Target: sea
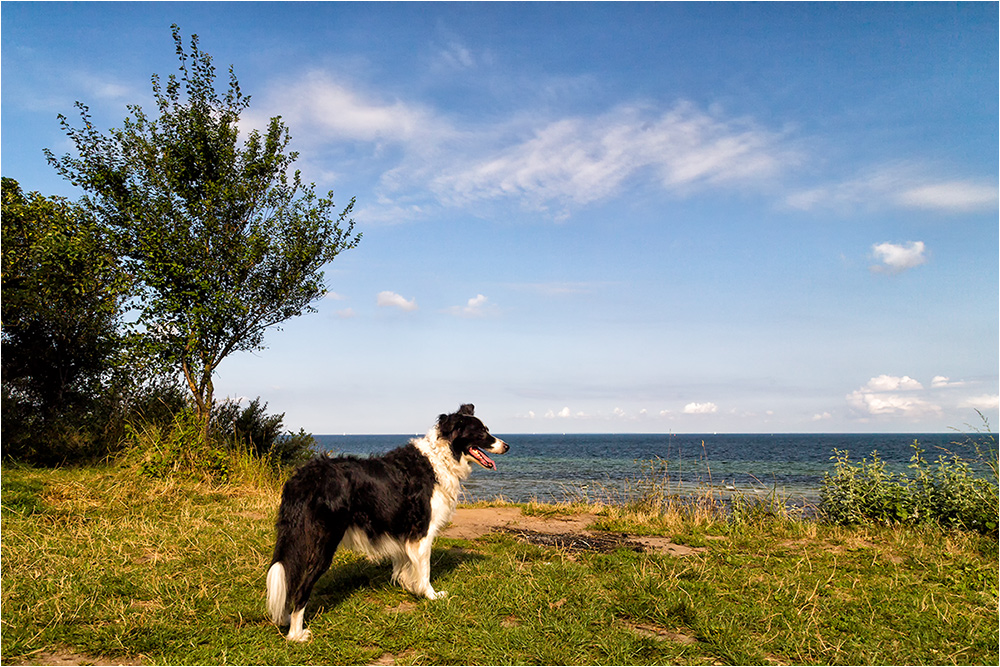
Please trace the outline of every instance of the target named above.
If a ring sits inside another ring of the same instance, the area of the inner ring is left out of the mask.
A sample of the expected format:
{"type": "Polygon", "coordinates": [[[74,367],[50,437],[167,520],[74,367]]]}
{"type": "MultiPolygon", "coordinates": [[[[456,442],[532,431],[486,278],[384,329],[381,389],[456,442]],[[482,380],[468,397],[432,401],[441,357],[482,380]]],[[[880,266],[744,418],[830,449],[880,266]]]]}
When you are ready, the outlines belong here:
{"type": "MultiPolygon", "coordinates": [[[[874,452],[890,472],[907,472],[916,442],[931,463],[942,457],[973,455],[965,434],[955,432],[942,434],[730,434],[497,434],[510,445],[509,454],[491,457],[497,465],[496,471],[476,467],[463,485],[465,502],[502,498],[514,502],[556,502],[579,501],[625,504],[655,487],[672,494],[691,495],[710,490],[726,499],[734,494],[775,495],[791,506],[816,507],[824,475],[834,473],[836,452],[846,453],[851,462],[871,461],[874,452]]],[[[414,436],[398,435],[314,435],[320,451],[361,456],[383,453],[408,442],[414,436]]]]}

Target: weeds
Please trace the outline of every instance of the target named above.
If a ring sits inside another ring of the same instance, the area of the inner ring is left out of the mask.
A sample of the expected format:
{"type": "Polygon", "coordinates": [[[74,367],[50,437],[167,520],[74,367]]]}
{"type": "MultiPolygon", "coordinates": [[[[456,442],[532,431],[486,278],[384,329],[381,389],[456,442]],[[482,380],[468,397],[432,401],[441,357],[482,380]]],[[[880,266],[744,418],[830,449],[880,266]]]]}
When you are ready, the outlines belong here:
{"type": "Polygon", "coordinates": [[[941,455],[932,463],[927,460],[917,441],[912,444],[913,453],[910,464],[911,474],[889,472],[877,453],[873,451],[871,460],[864,459],[859,463],[852,463],[846,451],[834,450],[834,474],[825,474],[822,481],[820,511],[822,517],[832,523],[846,525],[867,523],[917,525],[932,523],[945,527],[976,531],[996,538],[1000,521],[998,503],[996,438],[988,431],[985,436],[954,445],[971,448],[975,453],[975,458],[966,459],[953,452],[941,455]],[[973,465],[992,472],[992,480],[977,473],[973,465]]]}

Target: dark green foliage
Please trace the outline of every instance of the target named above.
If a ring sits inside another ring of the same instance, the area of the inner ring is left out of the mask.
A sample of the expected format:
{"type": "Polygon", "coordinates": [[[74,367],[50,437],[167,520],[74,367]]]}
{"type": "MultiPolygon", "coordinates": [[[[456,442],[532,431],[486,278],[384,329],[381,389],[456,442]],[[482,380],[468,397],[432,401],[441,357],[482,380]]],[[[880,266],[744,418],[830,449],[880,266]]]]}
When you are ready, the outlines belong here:
{"type": "Polygon", "coordinates": [[[297,434],[284,430],[283,420],[285,414],[269,415],[265,412],[267,405],[258,397],[242,409],[237,402],[225,402],[217,405],[213,411],[212,422],[213,426],[212,433],[216,442],[227,443],[233,447],[244,449],[256,457],[270,461],[280,467],[293,466],[303,462],[312,456],[312,449],[315,444],[314,438],[302,429],[297,434]]]}
{"type": "Polygon", "coordinates": [[[820,513],[825,519],[833,523],[845,525],[868,523],[889,524],[910,524],[935,523],[945,527],[975,531],[996,537],[998,533],[998,491],[996,477],[996,438],[988,432],[976,440],[970,440],[981,468],[994,471],[992,481],[975,471],[969,461],[954,453],[938,457],[932,464],[924,456],[924,452],[915,440],[910,465],[913,474],[891,473],[875,451],[870,462],[865,458],[859,463],[851,463],[847,452],[835,451],[835,472],[824,476],[821,489],[820,513]]]}
{"type": "Polygon", "coordinates": [[[122,378],[119,362],[125,346],[118,330],[127,283],[108,238],[87,211],[59,197],[44,197],[36,192],[25,194],[14,179],[2,178],[2,387],[4,457],[49,464],[81,457],[100,455],[114,438],[112,420],[121,403],[122,378]]]}
{"type": "Polygon", "coordinates": [[[215,91],[215,69],[210,56],[199,49],[197,37],[192,37],[190,53],[185,51],[178,27],[172,27],[180,75],[170,75],[164,87],[156,74],[151,79],[158,117],[152,118],[134,104],[122,128],[103,134],[95,129],[86,106],[77,102],[82,126],[74,129],[63,116],[60,122],[79,154],[58,158],[46,150],[50,163],[66,178],[89,193],[81,202],[111,230],[119,246],[123,264],[139,285],[137,325],[150,353],[172,365],[190,388],[206,436],[214,400],[213,371],[231,352],[261,349],[265,330],[312,309],[311,304],[326,293],[322,268],[342,251],[355,247],[360,239],[349,216],[354,200],[337,215],[331,195],[318,198],[314,185],[303,185],[299,172],[290,170],[298,154],[286,151],[291,137],[279,117],[272,118],[264,135],[254,129],[240,146],[240,114],[250,105],[233,72],[224,97],[215,91]]]}

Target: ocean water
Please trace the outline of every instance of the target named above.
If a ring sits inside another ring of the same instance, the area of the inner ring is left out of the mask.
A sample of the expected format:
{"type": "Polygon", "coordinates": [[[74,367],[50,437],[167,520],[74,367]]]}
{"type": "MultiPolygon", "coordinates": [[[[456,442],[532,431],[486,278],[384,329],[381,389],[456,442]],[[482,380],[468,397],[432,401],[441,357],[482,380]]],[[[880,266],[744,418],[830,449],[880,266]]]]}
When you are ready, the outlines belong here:
{"type": "MultiPolygon", "coordinates": [[[[763,494],[777,492],[791,504],[816,504],[824,474],[834,472],[833,450],[848,451],[852,461],[869,458],[874,450],[892,472],[907,472],[915,439],[930,462],[949,452],[968,455],[963,433],[942,434],[828,434],[660,435],[638,434],[611,435],[497,434],[511,446],[509,454],[492,457],[498,468],[494,472],[476,466],[464,485],[465,501],[486,500],[501,496],[514,502],[583,500],[621,502],[641,493],[644,484],[652,480],[681,495],[710,488],[725,496],[732,493],[763,494]]],[[[368,455],[382,453],[407,442],[414,436],[396,435],[314,435],[320,449],[337,454],[368,455]]]]}

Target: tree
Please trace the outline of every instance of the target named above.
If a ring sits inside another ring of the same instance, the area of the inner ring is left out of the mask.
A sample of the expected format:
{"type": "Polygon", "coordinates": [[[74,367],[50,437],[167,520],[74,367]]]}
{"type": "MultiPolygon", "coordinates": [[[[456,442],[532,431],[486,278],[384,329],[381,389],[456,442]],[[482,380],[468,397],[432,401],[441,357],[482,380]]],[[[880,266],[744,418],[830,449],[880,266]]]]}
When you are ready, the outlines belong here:
{"type": "Polygon", "coordinates": [[[83,423],[107,417],[108,402],[98,405],[114,388],[118,357],[123,349],[119,326],[128,278],[122,274],[111,244],[96,221],[83,209],[60,197],[44,197],[36,192],[24,194],[16,179],[2,178],[2,294],[0,304],[2,326],[3,424],[5,454],[49,463],[75,454],[68,448],[94,449],[96,432],[108,424],[83,423]],[[55,443],[55,429],[66,436],[75,429],[71,442],[55,443]]]}
{"type": "Polygon", "coordinates": [[[210,55],[199,50],[197,35],[192,36],[190,54],[186,53],[178,26],[171,28],[180,64],[179,75],[169,75],[165,88],[154,73],[152,86],[159,116],[151,119],[138,105],[131,105],[123,127],[102,135],[94,128],[88,107],[77,101],[83,127],[74,128],[60,115],[61,124],[80,156],[45,154],[59,173],[89,193],[81,201],[116,234],[126,268],[139,285],[137,326],[141,327],[151,352],[177,367],[192,394],[206,435],[214,398],[213,375],[220,362],[233,352],[262,349],[265,330],[312,309],[311,304],[326,293],[321,267],[361,241],[349,216],[355,200],[336,216],[332,196],[317,198],[314,184],[304,185],[297,170],[288,178],[297,153],[286,152],[291,136],[279,117],[272,117],[264,135],[254,129],[239,146],[239,118],[251,99],[242,94],[232,66],[227,93],[221,99],[215,88],[215,70],[210,55]]]}

